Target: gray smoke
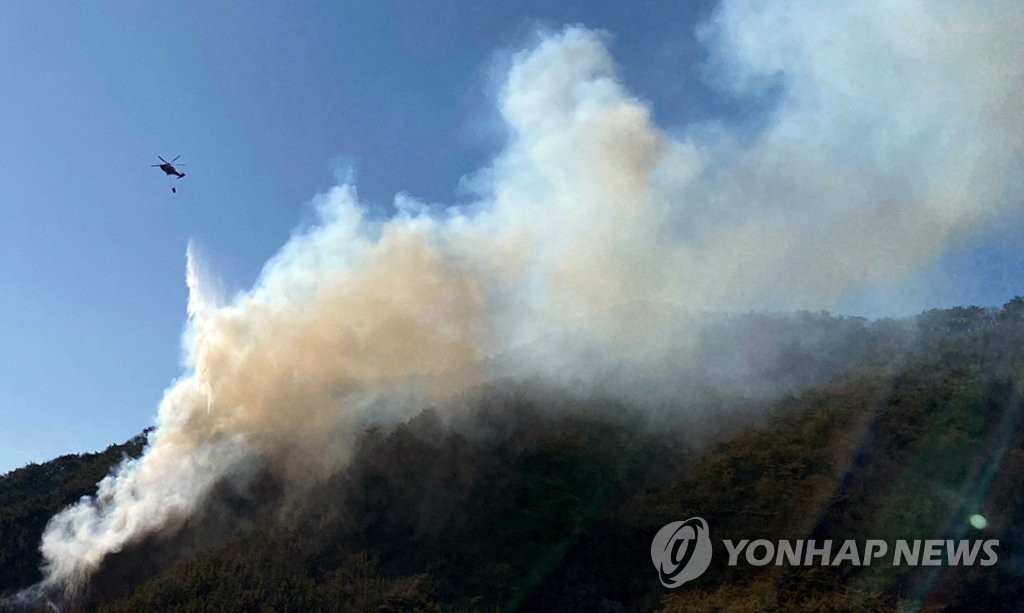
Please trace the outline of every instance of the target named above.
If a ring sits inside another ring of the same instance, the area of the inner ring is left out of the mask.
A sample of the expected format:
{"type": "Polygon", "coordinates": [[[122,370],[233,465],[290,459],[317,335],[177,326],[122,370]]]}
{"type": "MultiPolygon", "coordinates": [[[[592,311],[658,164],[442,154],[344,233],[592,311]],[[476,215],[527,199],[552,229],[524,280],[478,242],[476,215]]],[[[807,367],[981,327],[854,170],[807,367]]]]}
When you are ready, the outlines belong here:
{"type": "MultiPolygon", "coordinates": [[[[445,411],[452,398],[494,378],[542,377],[549,384],[590,384],[617,365],[663,364],[667,355],[682,369],[695,359],[701,313],[765,309],[830,308],[856,288],[905,281],[956,242],[1021,211],[1021,194],[1011,191],[1024,143],[1024,3],[893,0],[837,3],[726,1],[699,33],[713,55],[709,70],[718,84],[742,96],[779,96],[756,135],[725,125],[689,127],[674,137],[653,124],[651,110],[622,87],[603,34],[572,26],[515,55],[498,100],[511,137],[493,163],[473,177],[481,196],[471,205],[438,212],[402,196],[397,216],[384,222],[368,219],[352,185],[337,186],[316,199],[319,223],[292,238],[266,266],[254,288],[226,302],[213,298],[192,247],[189,251],[188,372],[167,391],[145,454],[125,463],[100,483],[99,492],[54,516],[43,537],[44,590],[72,591],[94,572],[105,556],[156,532],[175,529],[200,507],[214,485],[259,458],[299,488],[344,467],[362,425],[402,421],[429,404],[445,411]]],[[[649,379],[645,391],[635,387],[621,390],[640,405],[662,392],[649,379]]]]}

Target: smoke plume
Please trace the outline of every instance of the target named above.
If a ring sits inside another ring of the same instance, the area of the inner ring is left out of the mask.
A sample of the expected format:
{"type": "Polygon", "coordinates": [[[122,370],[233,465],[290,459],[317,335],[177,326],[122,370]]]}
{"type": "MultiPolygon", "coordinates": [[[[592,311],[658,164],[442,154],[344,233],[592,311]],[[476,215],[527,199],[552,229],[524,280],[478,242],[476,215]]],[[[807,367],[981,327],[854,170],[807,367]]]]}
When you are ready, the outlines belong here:
{"type": "MultiPolygon", "coordinates": [[[[99,492],[54,516],[43,537],[44,591],[73,591],[97,569],[104,557],[148,535],[175,529],[200,507],[218,480],[246,477],[256,457],[299,489],[344,467],[356,434],[367,424],[400,422],[428,405],[444,412],[454,398],[489,380],[541,378],[549,384],[608,385],[598,374],[621,365],[673,364],[682,369],[694,358],[701,312],[832,308],[852,290],[906,280],[957,242],[1021,210],[1021,193],[1013,190],[1024,144],[1024,3],[882,0],[840,3],[727,0],[698,32],[710,53],[706,72],[717,87],[763,106],[763,121],[734,128],[729,120],[663,129],[654,124],[651,108],[625,90],[608,51],[609,35],[571,26],[514,55],[498,101],[510,135],[505,149],[469,181],[479,193],[472,204],[439,210],[402,195],[395,217],[382,221],[366,217],[353,186],[341,185],[316,198],[318,223],[294,236],[266,266],[254,288],[226,301],[215,298],[192,247],[188,253],[187,373],[166,392],[144,456],[127,461],[99,484],[99,492]]],[[[661,391],[653,386],[627,393],[640,406],[661,391]]]]}

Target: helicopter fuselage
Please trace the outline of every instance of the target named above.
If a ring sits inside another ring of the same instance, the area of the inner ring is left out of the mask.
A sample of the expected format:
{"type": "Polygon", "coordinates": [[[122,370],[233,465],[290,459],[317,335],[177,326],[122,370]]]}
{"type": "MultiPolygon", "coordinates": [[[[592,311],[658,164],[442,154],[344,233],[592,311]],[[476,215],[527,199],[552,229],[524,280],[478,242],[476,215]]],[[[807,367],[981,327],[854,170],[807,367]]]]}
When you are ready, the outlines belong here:
{"type": "Polygon", "coordinates": [[[166,174],[170,176],[175,176],[180,179],[186,175],[174,168],[174,166],[168,163],[160,164],[159,168],[166,174]]]}

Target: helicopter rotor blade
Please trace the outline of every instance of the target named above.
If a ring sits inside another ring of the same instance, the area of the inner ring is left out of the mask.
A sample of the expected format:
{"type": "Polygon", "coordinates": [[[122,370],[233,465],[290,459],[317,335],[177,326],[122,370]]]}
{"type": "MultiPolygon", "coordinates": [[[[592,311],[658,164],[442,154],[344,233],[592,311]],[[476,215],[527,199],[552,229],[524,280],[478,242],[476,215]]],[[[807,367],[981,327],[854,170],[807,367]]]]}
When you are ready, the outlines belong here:
{"type": "Polygon", "coordinates": [[[159,159],[164,163],[168,163],[162,156],[158,156],[159,159]]]}
{"type": "Polygon", "coordinates": [[[159,167],[163,165],[160,164],[153,164],[155,165],[150,165],[150,167],[159,167]]]}
{"type": "Polygon", "coordinates": [[[180,155],[179,155],[172,159],[170,163],[172,163],[172,164],[182,156],[180,155]]]}

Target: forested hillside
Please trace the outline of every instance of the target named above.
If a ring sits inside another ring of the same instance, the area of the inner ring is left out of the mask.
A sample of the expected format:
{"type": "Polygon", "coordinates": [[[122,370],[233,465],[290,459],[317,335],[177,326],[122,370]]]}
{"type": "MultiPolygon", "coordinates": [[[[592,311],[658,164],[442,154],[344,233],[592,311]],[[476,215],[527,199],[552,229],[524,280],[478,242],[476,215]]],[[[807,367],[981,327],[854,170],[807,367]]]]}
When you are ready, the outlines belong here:
{"type": "MultiPolygon", "coordinates": [[[[793,364],[819,370],[829,365],[827,380],[769,399],[731,395],[725,389],[701,398],[699,411],[681,398],[677,407],[653,414],[608,400],[519,387],[484,389],[474,400],[476,408],[451,423],[430,408],[403,426],[365,429],[349,466],[309,491],[295,491],[266,472],[242,486],[224,484],[213,502],[173,534],[149,538],[109,557],[70,609],[136,612],[176,610],[473,611],[515,610],[648,611],[846,610],[885,611],[916,605],[927,611],[1016,610],[1024,597],[1024,433],[1021,428],[1024,375],[1024,299],[1017,298],[1000,309],[962,308],[930,311],[903,323],[814,317],[815,326],[843,330],[843,346],[790,346],[778,376],[794,378],[793,364]],[[675,591],[662,587],[650,558],[651,540],[661,525],[694,516],[706,518],[714,539],[1000,539],[998,564],[988,567],[894,567],[886,563],[800,568],[727,564],[718,551],[707,574],[675,591]],[[988,526],[972,529],[968,517],[983,514],[988,526]]],[[[142,437],[99,454],[64,457],[0,477],[0,589],[9,594],[38,580],[38,539],[49,515],[95,488],[95,483],[124,454],[139,454],[142,437]]]]}
{"type": "Polygon", "coordinates": [[[95,493],[97,483],[126,456],[134,457],[141,454],[146,437],[142,434],[121,445],[111,445],[104,452],[63,456],[40,465],[32,464],[0,476],[0,593],[10,592],[13,588],[24,587],[41,579],[39,567],[42,560],[37,551],[41,534],[47,522],[55,513],[84,496],[95,493]]]}

